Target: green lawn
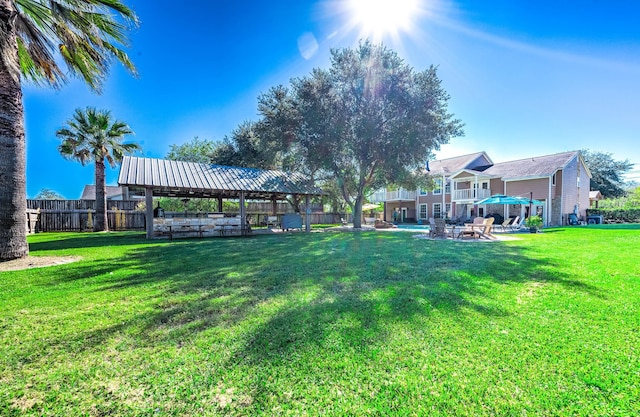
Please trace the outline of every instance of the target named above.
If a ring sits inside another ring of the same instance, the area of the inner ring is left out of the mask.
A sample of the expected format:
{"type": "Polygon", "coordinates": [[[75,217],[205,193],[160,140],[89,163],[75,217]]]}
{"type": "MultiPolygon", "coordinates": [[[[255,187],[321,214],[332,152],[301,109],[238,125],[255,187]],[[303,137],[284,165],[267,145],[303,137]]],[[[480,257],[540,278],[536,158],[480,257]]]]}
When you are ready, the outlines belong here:
{"type": "Polygon", "coordinates": [[[493,243],[434,241],[413,238],[411,233],[313,233],[147,243],[139,233],[85,234],[41,234],[30,237],[32,255],[79,255],[84,260],[69,265],[0,273],[0,416],[150,415],[325,415],[334,416],[533,415],[632,416],[640,413],[640,225],[611,227],[603,226],[548,229],[542,235],[521,234],[521,240],[493,243]]]}

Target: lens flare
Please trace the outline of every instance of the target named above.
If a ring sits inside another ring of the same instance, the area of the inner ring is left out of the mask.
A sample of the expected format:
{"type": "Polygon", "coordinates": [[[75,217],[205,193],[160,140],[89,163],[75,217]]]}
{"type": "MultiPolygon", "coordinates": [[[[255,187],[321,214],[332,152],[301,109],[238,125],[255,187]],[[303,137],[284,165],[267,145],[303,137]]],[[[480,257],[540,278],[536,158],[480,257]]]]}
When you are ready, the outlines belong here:
{"type": "Polygon", "coordinates": [[[385,36],[397,37],[404,32],[411,32],[413,26],[413,22],[420,12],[420,0],[349,0],[347,3],[347,12],[350,16],[350,25],[358,29],[360,38],[368,38],[376,42],[380,42],[385,36]]]}

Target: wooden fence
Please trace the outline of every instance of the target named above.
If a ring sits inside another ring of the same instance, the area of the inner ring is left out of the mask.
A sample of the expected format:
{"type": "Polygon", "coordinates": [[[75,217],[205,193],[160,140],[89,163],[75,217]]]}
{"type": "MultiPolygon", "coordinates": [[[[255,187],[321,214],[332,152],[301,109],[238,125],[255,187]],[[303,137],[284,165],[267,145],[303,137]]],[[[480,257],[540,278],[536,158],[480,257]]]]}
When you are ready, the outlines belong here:
{"type": "MultiPolygon", "coordinates": [[[[89,200],[27,200],[27,209],[40,209],[39,219],[36,228],[36,232],[71,231],[90,231],[95,220],[95,201],[89,200]]],[[[140,201],[125,201],[118,200],[107,202],[107,209],[108,226],[110,230],[145,230],[146,224],[145,211],[135,210],[140,201]]],[[[259,226],[264,218],[271,213],[272,203],[248,203],[247,212],[252,218],[252,223],[259,226]]],[[[311,212],[311,224],[339,224],[344,215],[335,213],[311,212]]],[[[277,210],[278,215],[292,212],[288,203],[278,203],[277,210]]],[[[202,213],[188,213],[188,217],[207,215],[202,213]]],[[[184,218],[185,213],[179,212],[174,214],[184,218]]],[[[313,205],[312,210],[318,210],[322,207],[313,205]]],[[[166,213],[169,217],[173,213],[166,213]]],[[[304,219],[304,210],[302,214],[304,219]]]]}
{"type": "MultiPolygon", "coordinates": [[[[51,211],[60,211],[89,210],[87,209],[95,210],[95,200],[27,200],[27,209],[37,209],[51,211]]],[[[116,209],[133,211],[140,202],[139,200],[112,200],[107,202],[107,208],[110,210],[116,209]]]]}
{"type": "MultiPolygon", "coordinates": [[[[89,200],[27,200],[27,209],[40,209],[36,232],[64,231],[87,231],[92,230],[95,219],[95,201],[89,200]]],[[[108,226],[110,230],[145,230],[145,212],[134,210],[139,201],[107,201],[107,214],[108,226]]]]}
{"type": "MultiPolygon", "coordinates": [[[[273,207],[271,202],[260,202],[252,201],[246,203],[247,212],[251,213],[260,214],[272,214],[273,207]]],[[[281,214],[290,213],[294,213],[293,207],[289,203],[277,201],[276,213],[281,214]]],[[[323,212],[323,206],[320,204],[311,204],[311,212],[323,212]]],[[[305,212],[305,204],[301,202],[300,206],[301,212],[305,212]]]]}

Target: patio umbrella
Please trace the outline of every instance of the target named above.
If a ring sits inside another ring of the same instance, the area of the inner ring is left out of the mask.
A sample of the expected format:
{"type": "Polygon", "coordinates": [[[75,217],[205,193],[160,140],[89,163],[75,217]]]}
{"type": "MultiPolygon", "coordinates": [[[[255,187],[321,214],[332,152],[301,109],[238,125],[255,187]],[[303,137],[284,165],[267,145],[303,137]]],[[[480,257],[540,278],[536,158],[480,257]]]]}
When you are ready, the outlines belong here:
{"type": "Polygon", "coordinates": [[[515,196],[508,196],[500,194],[497,194],[480,201],[476,204],[480,205],[487,204],[509,204],[520,205],[524,204],[533,205],[542,205],[543,203],[538,200],[530,199],[525,197],[515,196]]]}
{"type": "Polygon", "coordinates": [[[377,204],[367,203],[362,206],[362,210],[371,210],[378,209],[381,207],[377,204]]]}
{"type": "Polygon", "coordinates": [[[529,205],[529,213],[531,213],[532,205],[544,205],[541,201],[519,196],[508,196],[501,194],[497,194],[492,196],[478,202],[477,204],[501,204],[506,205],[510,204],[519,205],[529,205]]]}

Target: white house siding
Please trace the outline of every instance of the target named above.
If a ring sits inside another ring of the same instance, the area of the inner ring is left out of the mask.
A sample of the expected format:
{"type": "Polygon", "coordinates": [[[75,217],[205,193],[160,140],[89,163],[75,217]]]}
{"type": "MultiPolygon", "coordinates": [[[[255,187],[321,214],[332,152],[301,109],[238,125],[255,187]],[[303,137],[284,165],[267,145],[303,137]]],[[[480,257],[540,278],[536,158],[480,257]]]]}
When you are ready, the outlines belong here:
{"type": "Polygon", "coordinates": [[[587,169],[580,159],[578,165],[579,169],[581,178],[581,188],[578,194],[580,209],[580,216],[584,216],[586,219],[586,211],[590,206],[589,194],[590,192],[590,178],[587,172],[587,169]]]}
{"type": "Polygon", "coordinates": [[[562,201],[563,209],[563,215],[573,212],[575,207],[579,201],[577,193],[578,192],[577,181],[577,162],[574,158],[563,170],[562,195],[564,196],[562,201]]]}
{"type": "Polygon", "coordinates": [[[563,216],[573,212],[577,205],[578,210],[578,216],[586,219],[586,210],[589,206],[589,200],[590,180],[586,170],[580,159],[576,157],[567,164],[562,173],[562,195],[564,196],[562,204],[563,216]],[[578,188],[578,177],[580,177],[580,185],[578,188]]]}

